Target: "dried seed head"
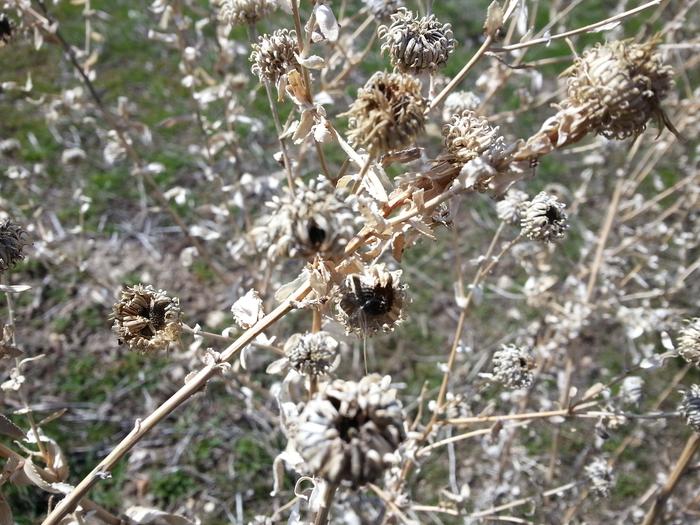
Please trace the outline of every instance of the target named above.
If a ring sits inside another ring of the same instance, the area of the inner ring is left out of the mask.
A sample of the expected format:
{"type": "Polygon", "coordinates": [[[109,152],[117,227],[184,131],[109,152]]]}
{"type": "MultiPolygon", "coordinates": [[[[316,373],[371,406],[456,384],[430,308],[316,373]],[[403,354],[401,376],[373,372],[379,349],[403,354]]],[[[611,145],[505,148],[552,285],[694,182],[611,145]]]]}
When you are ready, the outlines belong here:
{"type": "Polygon", "coordinates": [[[400,0],[364,0],[365,5],[368,7],[374,18],[380,21],[388,20],[393,14],[397,12],[399,8],[403,6],[403,2],[400,0]]]}
{"type": "Polygon", "coordinates": [[[685,418],[688,425],[696,432],[700,432],[700,385],[695,384],[690,386],[690,390],[682,392],[683,398],[679,410],[681,416],[685,418]]]}
{"type": "Polygon", "coordinates": [[[504,198],[496,203],[496,212],[499,219],[504,222],[511,225],[519,225],[528,202],[528,196],[525,192],[512,188],[505,194],[504,198]]]}
{"type": "Polygon", "coordinates": [[[391,457],[405,438],[402,407],[396,396],[396,391],[390,387],[390,378],[374,374],[365,377],[358,382],[335,380],[305,406],[300,415],[293,439],[296,449],[304,459],[311,473],[333,484],[344,482],[355,488],[377,480],[391,464],[391,457]]]}
{"type": "Polygon", "coordinates": [[[659,54],[655,52],[656,41],[640,44],[629,41],[618,41],[597,46],[584,52],[568,72],[568,105],[589,108],[587,112],[591,128],[608,138],[624,139],[643,132],[650,118],[654,117],[659,121],[666,121],[659,104],[672,87],[672,67],[664,65],[659,54]]]}
{"type": "Polygon", "coordinates": [[[527,203],[521,222],[521,231],[528,239],[542,241],[548,243],[564,237],[565,232],[568,228],[567,216],[564,211],[565,205],[559,201],[552,195],[545,192],[540,192],[536,197],[527,203]]]}
{"type": "Polygon", "coordinates": [[[112,328],[119,338],[119,342],[128,344],[130,349],[141,352],[155,351],[167,348],[170,343],[176,341],[181,331],[181,315],[178,298],[171,298],[162,290],[157,290],[150,286],[137,285],[132,287],[127,286],[122,290],[119,302],[114,304],[112,316],[114,323],[112,328]]]}
{"type": "Polygon", "coordinates": [[[594,493],[601,497],[608,497],[614,484],[614,480],[612,468],[607,461],[602,458],[598,457],[585,467],[586,474],[591,484],[591,488],[594,493]]]}
{"type": "Polygon", "coordinates": [[[454,115],[461,115],[463,112],[468,111],[476,112],[482,102],[477,95],[470,91],[457,91],[449,94],[445,100],[443,106],[443,110],[442,117],[444,122],[449,122],[454,115]]]}
{"type": "Polygon", "coordinates": [[[24,258],[23,249],[27,245],[26,238],[27,234],[24,229],[9,219],[0,222],[0,273],[7,271],[19,261],[24,258]]]}
{"type": "Polygon", "coordinates": [[[507,387],[515,389],[524,388],[528,388],[532,383],[533,377],[532,370],[535,365],[535,361],[527,349],[516,346],[512,344],[502,345],[500,349],[494,353],[493,360],[493,373],[495,380],[507,387]]]}
{"type": "Polygon", "coordinates": [[[680,331],[678,339],[678,351],[681,357],[687,361],[687,362],[696,366],[700,366],[700,318],[694,318],[686,321],[686,326],[680,331]]]}
{"type": "Polygon", "coordinates": [[[449,157],[456,163],[465,164],[470,161],[485,154],[489,157],[494,157],[486,160],[496,162],[506,147],[505,140],[499,133],[499,128],[491,126],[486,118],[481,117],[471,111],[465,111],[460,114],[453,116],[449,123],[445,124],[442,131],[445,148],[449,157]]]}
{"type": "Polygon", "coordinates": [[[296,31],[284,29],[278,29],[270,35],[263,35],[258,38],[258,43],[252,45],[250,60],[253,64],[251,69],[254,74],[258,76],[261,82],[276,85],[289,72],[300,67],[296,57],[297,49],[296,31]]]}
{"type": "Polygon", "coordinates": [[[345,114],[349,117],[349,130],[348,137],[353,146],[365,146],[371,154],[377,156],[410,145],[425,128],[425,101],[421,94],[421,84],[419,80],[404,74],[377,72],[367,82],[364,87],[359,89],[356,100],[345,114]]]}
{"type": "Polygon", "coordinates": [[[349,239],[355,234],[355,223],[357,214],[353,211],[357,203],[356,198],[336,190],[325,177],[321,176],[306,183],[297,178],[294,193],[285,187],[282,194],[266,204],[272,209],[270,214],[262,217],[258,226],[250,232],[259,248],[267,248],[268,256],[273,259],[279,256],[294,258],[308,258],[319,254],[325,257],[341,254],[349,239]]]}
{"type": "Polygon", "coordinates": [[[455,42],[450,24],[442,24],[432,15],[425,17],[415,17],[413,13],[404,8],[400,8],[396,13],[391,16],[392,22],[390,26],[379,26],[377,35],[385,41],[381,48],[382,52],[388,51],[393,65],[400,71],[406,73],[434,72],[445,64],[455,46],[455,42]]]}
{"type": "Polygon", "coordinates": [[[273,0],[220,0],[218,17],[222,21],[232,26],[239,25],[252,25],[261,20],[274,11],[277,7],[277,3],[273,0]]]}
{"type": "Polygon", "coordinates": [[[340,361],[339,343],[328,332],[315,332],[317,333],[295,334],[288,339],[284,346],[285,354],[291,368],[304,375],[315,376],[326,375],[336,369],[340,361]]]}
{"type": "Polygon", "coordinates": [[[338,298],[337,307],[337,318],[345,327],[347,333],[353,332],[359,335],[373,335],[381,330],[387,332],[393,330],[395,326],[403,320],[403,306],[406,294],[404,285],[400,283],[401,269],[391,272],[387,270],[384,264],[376,264],[364,270],[363,274],[353,274],[348,276],[341,287],[338,298]]]}

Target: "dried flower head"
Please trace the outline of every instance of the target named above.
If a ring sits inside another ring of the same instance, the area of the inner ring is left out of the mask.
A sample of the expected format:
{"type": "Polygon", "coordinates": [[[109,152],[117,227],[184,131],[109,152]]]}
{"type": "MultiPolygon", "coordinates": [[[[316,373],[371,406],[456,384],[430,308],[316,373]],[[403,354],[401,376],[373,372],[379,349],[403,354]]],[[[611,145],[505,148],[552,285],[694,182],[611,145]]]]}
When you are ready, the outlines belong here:
{"type": "Polygon", "coordinates": [[[522,233],[529,239],[541,241],[549,243],[554,240],[563,238],[565,232],[568,228],[567,216],[564,211],[565,205],[552,195],[546,192],[540,192],[537,196],[528,202],[522,217],[521,224],[522,233]]]}
{"type": "Polygon", "coordinates": [[[349,118],[349,130],[348,137],[353,146],[365,146],[371,154],[375,156],[410,145],[425,128],[425,101],[421,94],[421,84],[419,80],[410,76],[396,73],[377,72],[367,82],[364,87],[359,89],[357,97],[346,114],[349,118]]]}
{"type": "Polygon", "coordinates": [[[448,95],[443,104],[443,110],[442,117],[444,122],[449,122],[454,115],[461,115],[463,112],[468,111],[476,112],[481,103],[480,98],[474,93],[470,91],[455,91],[448,95]]]}
{"type": "Polygon", "coordinates": [[[653,117],[660,121],[666,121],[659,104],[672,87],[672,67],[664,65],[659,54],[655,52],[656,41],[639,44],[628,40],[599,44],[592,49],[587,50],[583,54],[568,71],[568,105],[588,108],[588,121],[593,129],[608,138],[622,139],[637,135],[645,130],[647,122],[653,117]]]}
{"type": "Polygon", "coordinates": [[[27,245],[26,238],[27,234],[24,229],[9,219],[0,222],[0,273],[7,271],[19,261],[24,258],[23,249],[27,245]]]}
{"type": "Polygon", "coordinates": [[[258,43],[252,44],[252,52],[249,60],[253,63],[251,71],[258,76],[261,82],[276,85],[291,71],[300,67],[295,55],[298,49],[295,30],[279,29],[268,35],[263,35],[258,38],[258,43]]]}
{"type": "Polygon", "coordinates": [[[396,391],[390,387],[390,378],[374,374],[365,377],[358,382],[335,380],[305,406],[299,417],[295,434],[293,438],[297,450],[304,459],[311,473],[333,484],[344,482],[355,488],[377,480],[391,463],[391,457],[405,437],[402,407],[396,396],[396,391]]]}
{"type": "Polygon", "coordinates": [[[284,346],[285,355],[291,368],[303,375],[316,376],[326,375],[336,369],[340,361],[339,342],[328,333],[322,331],[317,333],[295,334],[288,339],[284,346]]]}
{"type": "Polygon", "coordinates": [[[694,384],[690,386],[690,390],[682,392],[683,397],[679,409],[680,415],[686,419],[686,423],[696,432],[700,432],[700,385],[694,384]]]}
{"type": "Polygon", "coordinates": [[[519,225],[528,202],[528,195],[524,192],[511,187],[505,195],[504,198],[496,203],[496,212],[499,219],[504,222],[511,225],[519,225]]]}
{"type": "Polygon", "coordinates": [[[136,285],[126,287],[122,290],[120,300],[114,304],[112,316],[114,321],[113,330],[118,336],[120,344],[125,343],[129,345],[130,349],[142,352],[156,351],[167,348],[169,344],[177,339],[181,331],[181,314],[179,306],[179,299],[169,297],[165,291],[154,289],[151,285],[136,285]]]}
{"type": "Polygon", "coordinates": [[[686,320],[686,326],[680,331],[678,339],[678,349],[679,355],[689,363],[700,367],[700,318],[694,318],[692,319],[686,320]]]}
{"type": "Polygon", "coordinates": [[[532,384],[533,378],[532,370],[535,365],[535,361],[527,349],[511,344],[502,345],[500,349],[494,353],[493,360],[493,375],[495,380],[507,387],[516,389],[523,388],[527,388],[532,384]]]}
{"type": "Polygon", "coordinates": [[[483,155],[493,152],[493,156],[497,157],[506,147],[504,138],[499,133],[499,128],[491,126],[486,118],[481,117],[471,111],[464,111],[463,113],[453,116],[449,123],[445,124],[442,131],[445,148],[449,157],[456,163],[463,164],[483,155]]]}
{"type": "Polygon", "coordinates": [[[584,469],[591,484],[591,488],[594,493],[601,497],[608,497],[614,484],[614,480],[612,468],[608,462],[602,458],[597,457],[589,464],[584,469]]]}
{"type": "Polygon", "coordinates": [[[374,18],[380,21],[388,20],[403,4],[401,0],[363,0],[369,9],[374,18]]]}
{"type": "Polygon", "coordinates": [[[405,285],[400,283],[401,269],[391,272],[387,270],[384,264],[377,264],[366,268],[362,274],[352,274],[347,276],[340,290],[337,305],[337,318],[345,327],[347,333],[353,332],[359,335],[372,335],[380,331],[391,331],[403,318],[403,306],[405,299],[405,285]]]}
{"type": "Polygon", "coordinates": [[[400,71],[406,73],[434,72],[446,63],[455,46],[455,42],[450,24],[442,24],[432,15],[424,17],[416,17],[411,11],[401,7],[396,13],[391,16],[392,22],[390,26],[379,26],[378,34],[384,41],[381,48],[382,52],[388,51],[393,65],[400,71]]]}
{"type": "Polygon", "coordinates": [[[275,0],[220,0],[218,17],[222,21],[232,26],[239,25],[253,25],[274,11],[277,7],[275,0]]]}
{"type": "Polygon", "coordinates": [[[318,254],[327,257],[340,254],[350,238],[354,235],[356,215],[353,211],[357,198],[336,190],[325,177],[320,176],[305,183],[297,177],[294,192],[285,187],[281,196],[275,196],[267,205],[271,210],[270,214],[262,217],[258,225],[251,232],[259,248],[267,247],[268,257],[273,258],[280,256],[292,258],[300,257],[309,258],[318,254]]]}

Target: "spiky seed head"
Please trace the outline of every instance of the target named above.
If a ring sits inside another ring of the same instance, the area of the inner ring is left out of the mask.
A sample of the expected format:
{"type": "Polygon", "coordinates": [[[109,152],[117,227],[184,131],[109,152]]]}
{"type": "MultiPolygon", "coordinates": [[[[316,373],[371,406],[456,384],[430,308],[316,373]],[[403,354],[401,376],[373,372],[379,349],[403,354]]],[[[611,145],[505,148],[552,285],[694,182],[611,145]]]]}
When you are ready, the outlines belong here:
{"type": "Polygon", "coordinates": [[[322,331],[317,333],[295,334],[288,339],[284,346],[285,355],[292,369],[303,375],[314,376],[327,375],[337,367],[340,361],[339,342],[328,333],[322,331]]]}
{"type": "Polygon", "coordinates": [[[150,352],[168,348],[170,343],[177,340],[182,328],[181,314],[178,298],[169,297],[165,291],[155,289],[150,285],[126,286],[121,292],[120,300],[114,304],[112,316],[113,322],[113,330],[118,337],[120,343],[126,343],[130,349],[140,352],[150,352]]]}
{"type": "Polygon", "coordinates": [[[664,63],[656,50],[656,40],[640,44],[627,40],[597,45],[583,54],[568,71],[568,101],[564,104],[585,108],[591,128],[608,138],[622,139],[639,134],[645,130],[648,121],[652,118],[666,122],[660,104],[672,87],[673,69],[664,63]]]}
{"type": "Polygon", "coordinates": [[[528,195],[524,192],[511,187],[505,195],[504,198],[496,203],[496,212],[499,219],[504,222],[511,225],[519,225],[528,202],[528,195]]]}
{"type": "Polygon", "coordinates": [[[270,35],[263,35],[258,38],[258,42],[252,45],[250,60],[253,64],[251,69],[254,74],[258,76],[261,82],[277,85],[281,78],[291,71],[300,67],[295,55],[298,51],[296,31],[286,29],[278,29],[270,35]]]}
{"type": "Polygon", "coordinates": [[[294,446],[305,461],[307,467],[312,474],[334,484],[342,483],[355,488],[377,480],[392,463],[390,458],[405,438],[404,421],[401,403],[397,398],[395,389],[390,387],[390,378],[374,374],[362,378],[359,382],[334,380],[320,393],[308,402],[299,416],[293,438],[294,446]]]}
{"type": "Polygon", "coordinates": [[[700,432],[700,385],[692,384],[689,390],[682,392],[683,397],[679,409],[681,416],[685,418],[687,424],[696,432],[700,432]]]}
{"type": "Polygon", "coordinates": [[[559,201],[556,197],[546,192],[540,192],[537,196],[528,202],[521,220],[521,231],[527,238],[548,243],[563,238],[568,227],[568,217],[564,211],[565,205],[559,201]]]}
{"type": "Polygon", "coordinates": [[[374,18],[379,21],[383,21],[387,20],[403,6],[403,2],[400,0],[364,0],[365,4],[369,9],[374,18]]]}
{"type": "Polygon", "coordinates": [[[679,334],[678,341],[678,349],[679,355],[689,363],[700,367],[700,318],[694,318],[685,321],[686,324],[679,334]]]}
{"type": "Polygon", "coordinates": [[[479,116],[472,111],[466,110],[460,114],[454,115],[448,123],[443,126],[442,133],[446,152],[456,163],[463,164],[483,155],[493,153],[495,157],[506,148],[505,139],[500,135],[498,127],[491,126],[486,118],[479,116]]]}
{"type": "Polygon", "coordinates": [[[532,371],[535,366],[535,362],[531,354],[527,349],[511,344],[501,345],[499,350],[494,353],[493,360],[493,375],[495,380],[507,387],[513,389],[528,388],[532,383],[533,379],[533,375],[532,371]]]}
{"type": "Polygon", "coordinates": [[[277,9],[277,3],[273,0],[220,0],[218,17],[222,21],[232,26],[241,25],[252,25],[258,22],[277,9]]]}
{"type": "Polygon", "coordinates": [[[376,264],[366,268],[362,274],[352,274],[347,276],[341,287],[338,295],[336,308],[338,321],[344,325],[347,333],[354,333],[360,336],[364,335],[371,336],[380,331],[388,332],[393,330],[403,319],[404,303],[406,299],[405,285],[401,283],[401,270],[387,271],[385,264],[376,264]]]}
{"type": "Polygon", "coordinates": [[[18,262],[24,258],[23,249],[28,244],[26,231],[20,226],[9,219],[0,222],[0,274],[12,268],[18,262]]]}
{"type": "Polygon", "coordinates": [[[392,64],[400,71],[406,73],[434,72],[441,67],[445,65],[456,44],[453,35],[450,24],[441,24],[434,15],[423,17],[418,17],[405,8],[401,8],[391,16],[392,22],[390,26],[380,26],[378,30],[379,37],[384,40],[381,50],[389,53],[392,64]]]}
{"type": "Polygon", "coordinates": [[[345,115],[349,117],[349,127],[348,138],[354,146],[366,147],[372,155],[377,156],[410,145],[425,128],[425,110],[426,104],[421,94],[421,84],[419,80],[410,76],[397,73],[376,72],[358,92],[357,97],[345,115]]]}

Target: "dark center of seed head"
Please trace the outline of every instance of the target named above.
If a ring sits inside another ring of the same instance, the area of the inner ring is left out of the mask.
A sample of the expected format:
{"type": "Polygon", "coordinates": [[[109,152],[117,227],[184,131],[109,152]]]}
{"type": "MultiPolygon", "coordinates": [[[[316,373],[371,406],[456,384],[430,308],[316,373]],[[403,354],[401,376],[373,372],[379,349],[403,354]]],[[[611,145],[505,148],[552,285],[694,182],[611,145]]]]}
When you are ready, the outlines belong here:
{"type": "Polygon", "coordinates": [[[559,210],[556,206],[549,206],[546,211],[545,215],[549,223],[553,223],[561,220],[561,214],[559,210]]]}
{"type": "Polygon", "coordinates": [[[317,247],[322,245],[326,238],[326,232],[323,228],[319,227],[313,219],[309,223],[307,229],[308,235],[312,246],[317,247]]]}

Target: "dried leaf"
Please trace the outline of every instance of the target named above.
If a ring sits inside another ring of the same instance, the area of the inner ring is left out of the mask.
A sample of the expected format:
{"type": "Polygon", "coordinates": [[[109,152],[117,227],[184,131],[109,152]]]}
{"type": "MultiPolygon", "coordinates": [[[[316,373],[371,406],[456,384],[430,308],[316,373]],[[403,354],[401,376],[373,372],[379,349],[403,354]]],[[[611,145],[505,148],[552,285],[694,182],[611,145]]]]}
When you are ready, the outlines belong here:
{"type": "Polygon", "coordinates": [[[14,346],[2,343],[0,343],[0,359],[7,357],[14,358],[20,357],[24,354],[20,349],[14,346]]]}
{"type": "Polygon", "coordinates": [[[325,60],[321,57],[317,55],[313,55],[306,57],[302,57],[295,53],[295,56],[298,62],[303,66],[309,69],[320,69],[325,68],[326,64],[325,60]]]}
{"type": "Polygon", "coordinates": [[[25,474],[34,485],[47,492],[55,494],[68,494],[73,489],[72,485],[66,483],[50,481],[46,481],[45,477],[51,477],[50,473],[34,464],[31,457],[25,459],[23,470],[25,474]]]}
{"type": "Polygon", "coordinates": [[[335,42],[338,40],[339,32],[339,25],[331,9],[327,5],[321,4],[317,4],[315,10],[315,14],[318,25],[321,32],[326,39],[331,42],[335,42]]]}
{"type": "Polygon", "coordinates": [[[31,289],[31,286],[22,284],[18,285],[4,285],[0,284],[0,291],[7,293],[20,293],[31,289]]]}
{"type": "Polygon", "coordinates": [[[0,413],[0,434],[11,437],[11,438],[20,440],[25,438],[25,432],[16,425],[8,418],[0,413]]]}
{"type": "Polygon", "coordinates": [[[237,300],[233,305],[231,309],[235,321],[242,329],[248,329],[264,316],[262,300],[256,290],[251,289],[242,297],[237,300]]]}
{"type": "Polygon", "coordinates": [[[196,522],[190,520],[181,515],[163,512],[158,509],[138,506],[134,506],[127,509],[125,513],[128,517],[136,523],[142,525],[195,525],[196,522]]]}

